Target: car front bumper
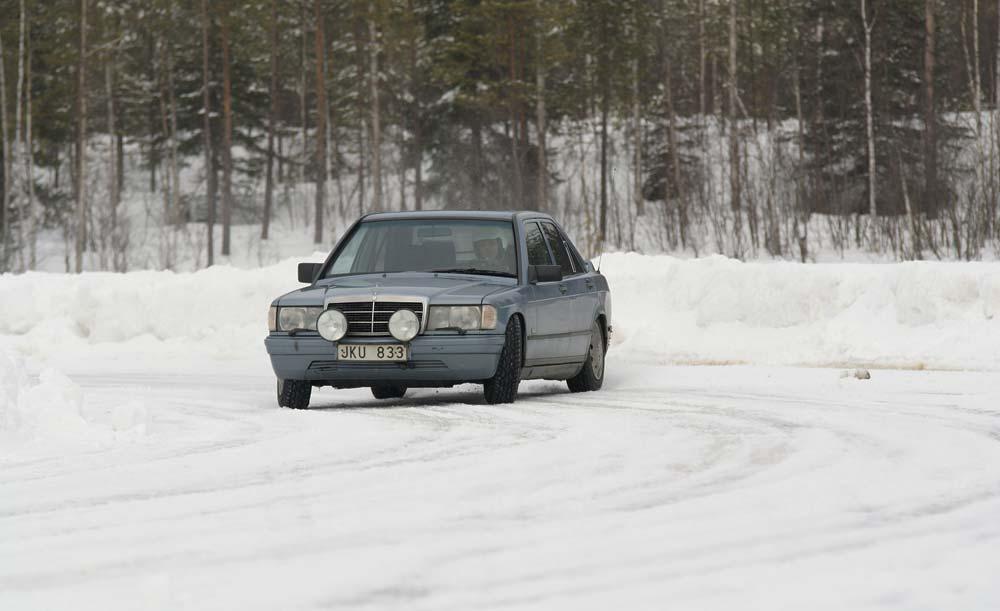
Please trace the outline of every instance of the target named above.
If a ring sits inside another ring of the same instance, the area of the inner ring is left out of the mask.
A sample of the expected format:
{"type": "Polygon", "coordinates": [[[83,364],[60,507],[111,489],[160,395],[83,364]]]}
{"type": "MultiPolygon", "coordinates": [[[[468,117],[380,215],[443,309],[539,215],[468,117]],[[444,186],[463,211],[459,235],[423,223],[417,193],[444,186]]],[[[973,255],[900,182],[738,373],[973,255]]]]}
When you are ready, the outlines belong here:
{"type": "MultiPolygon", "coordinates": [[[[281,379],[314,381],[321,384],[343,388],[368,386],[383,383],[395,383],[411,386],[448,386],[465,382],[477,382],[491,378],[495,373],[505,337],[499,334],[435,335],[421,335],[410,342],[409,358],[408,362],[347,362],[337,360],[337,344],[314,335],[301,335],[293,336],[272,334],[264,340],[276,376],[281,379]]],[[[344,343],[357,344],[378,344],[397,343],[391,338],[359,338],[346,338],[344,343]]]]}

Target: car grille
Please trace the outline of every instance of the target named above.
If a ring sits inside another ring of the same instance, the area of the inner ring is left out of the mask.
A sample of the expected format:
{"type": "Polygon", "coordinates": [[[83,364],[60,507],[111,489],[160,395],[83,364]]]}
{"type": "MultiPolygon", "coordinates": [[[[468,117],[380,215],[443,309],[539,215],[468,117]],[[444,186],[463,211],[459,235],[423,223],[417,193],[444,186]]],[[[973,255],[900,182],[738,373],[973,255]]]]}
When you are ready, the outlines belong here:
{"type": "Polygon", "coordinates": [[[338,310],[344,314],[348,322],[347,336],[389,336],[388,323],[391,316],[397,311],[403,309],[413,311],[422,326],[423,306],[421,302],[384,302],[360,301],[354,302],[331,303],[330,307],[338,310]]]}

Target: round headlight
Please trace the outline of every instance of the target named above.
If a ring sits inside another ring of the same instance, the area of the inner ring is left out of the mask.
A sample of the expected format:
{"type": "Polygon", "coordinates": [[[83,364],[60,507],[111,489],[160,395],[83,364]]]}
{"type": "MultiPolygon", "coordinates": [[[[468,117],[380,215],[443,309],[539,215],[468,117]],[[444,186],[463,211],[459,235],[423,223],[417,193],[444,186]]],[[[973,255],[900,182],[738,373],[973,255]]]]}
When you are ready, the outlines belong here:
{"type": "Polygon", "coordinates": [[[320,335],[325,339],[332,342],[338,341],[346,334],[348,327],[347,319],[339,310],[330,309],[323,312],[317,320],[317,329],[320,335]]]}
{"type": "Polygon", "coordinates": [[[419,331],[419,321],[416,315],[412,311],[403,309],[396,312],[391,316],[388,326],[390,334],[400,341],[405,342],[409,341],[415,337],[419,331]]]}

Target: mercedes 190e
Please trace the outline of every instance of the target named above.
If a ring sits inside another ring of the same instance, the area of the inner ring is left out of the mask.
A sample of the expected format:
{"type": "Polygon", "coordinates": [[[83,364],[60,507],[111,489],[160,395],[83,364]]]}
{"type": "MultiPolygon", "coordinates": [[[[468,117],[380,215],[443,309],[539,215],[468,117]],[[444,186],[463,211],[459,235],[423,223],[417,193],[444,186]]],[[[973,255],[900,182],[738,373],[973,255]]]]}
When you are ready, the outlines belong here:
{"type": "Polygon", "coordinates": [[[483,384],[486,402],[493,404],[514,402],[522,379],[565,380],[571,392],[598,391],[603,383],[608,342],[612,331],[609,287],[605,277],[586,260],[551,216],[533,212],[434,212],[371,213],[358,220],[342,237],[324,263],[299,263],[298,281],[309,285],[274,300],[268,314],[269,335],[264,342],[277,378],[278,405],[298,409],[308,408],[314,387],[354,388],[369,387],[377,399],[402,398],[409,388],[447,387],[465,383],[483,384]]]}

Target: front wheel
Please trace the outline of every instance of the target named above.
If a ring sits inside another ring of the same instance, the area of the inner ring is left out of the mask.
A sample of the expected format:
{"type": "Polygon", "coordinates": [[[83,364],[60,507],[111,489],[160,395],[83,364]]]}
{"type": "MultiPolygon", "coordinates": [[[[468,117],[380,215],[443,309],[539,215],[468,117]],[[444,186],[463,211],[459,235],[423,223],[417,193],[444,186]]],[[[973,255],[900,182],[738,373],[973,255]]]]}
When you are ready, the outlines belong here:
{"type": "Polygon", "coordinates": [[[277,398],[279,406],[294,409],[307,409],[310,401],[312,386],[310,382],[299,380],[287,380],[277,379],[277,398]]]}
{"type": "Polygon", "coordinates": [[[513,403],[516,398],[521,375],[522,359],[522,326],[520,317],[512,316],[509,320],[507,326],[504,346],[501,353],[497,369],[494,376],[484,384],[484,396],[488,404],[498,404],[513,403]]]}
{"type": "Polygon", "coordinates": [[[571,392],[583,392],[599,390],[603,384],[606,350],[603,332],[599,323],[595,321],[592,330],[588,356],[580,372],[574,377],[566,381],[571,392]]]}

